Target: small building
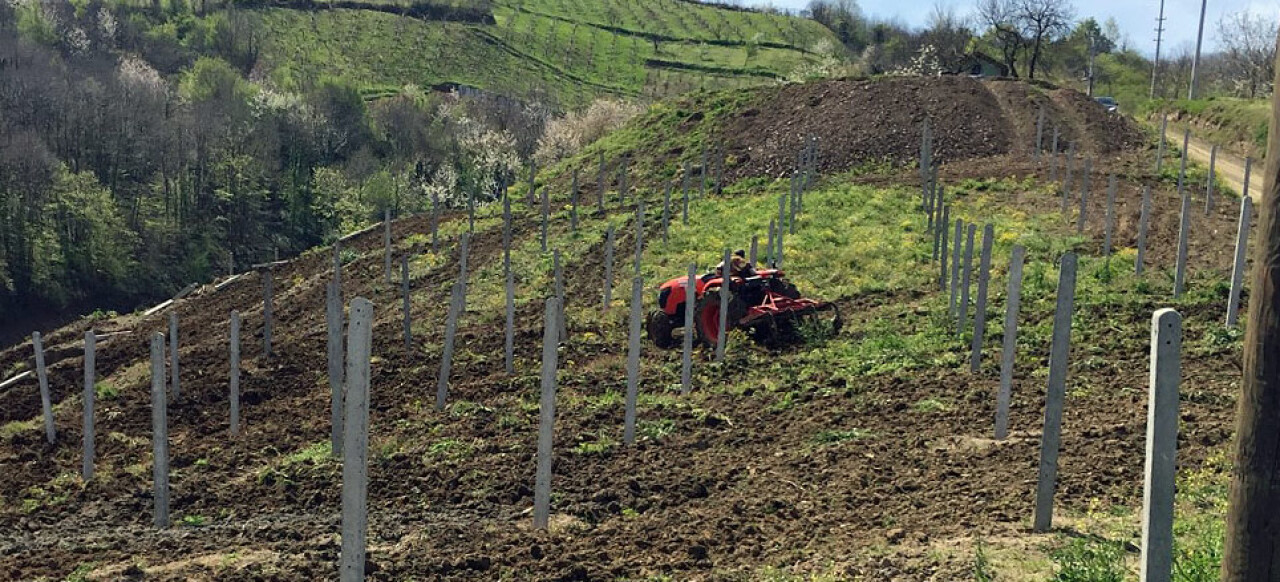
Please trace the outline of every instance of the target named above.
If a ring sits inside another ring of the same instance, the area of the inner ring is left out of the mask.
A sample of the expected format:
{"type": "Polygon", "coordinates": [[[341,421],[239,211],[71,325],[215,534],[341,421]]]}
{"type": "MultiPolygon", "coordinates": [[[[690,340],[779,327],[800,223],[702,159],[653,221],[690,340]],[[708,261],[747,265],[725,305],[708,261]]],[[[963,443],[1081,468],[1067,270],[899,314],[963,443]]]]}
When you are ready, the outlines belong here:
{"type": "Polygon", "coordinates": [[[951,74],[968,75],[976,77],[1007,77],[1009,73],[1008,67],[998,60],[980,51],[972,51],[959,60],[955,69],[951,74]]]}

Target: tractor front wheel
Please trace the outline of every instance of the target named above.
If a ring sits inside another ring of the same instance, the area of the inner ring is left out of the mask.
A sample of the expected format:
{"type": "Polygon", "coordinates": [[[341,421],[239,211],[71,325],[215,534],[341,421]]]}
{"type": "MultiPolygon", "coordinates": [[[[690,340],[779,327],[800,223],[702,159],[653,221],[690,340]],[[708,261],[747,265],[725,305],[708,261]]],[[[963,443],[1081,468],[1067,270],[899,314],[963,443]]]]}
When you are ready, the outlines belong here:
{"type": "Polygon", "coordinates": [[[646,323],[646,328],[650,339],[659,349],[670,349],[676,346],[676,342],[673,336],[674,325],[670,316],[660,310],[654,310],[650,314],[646,323]]]}

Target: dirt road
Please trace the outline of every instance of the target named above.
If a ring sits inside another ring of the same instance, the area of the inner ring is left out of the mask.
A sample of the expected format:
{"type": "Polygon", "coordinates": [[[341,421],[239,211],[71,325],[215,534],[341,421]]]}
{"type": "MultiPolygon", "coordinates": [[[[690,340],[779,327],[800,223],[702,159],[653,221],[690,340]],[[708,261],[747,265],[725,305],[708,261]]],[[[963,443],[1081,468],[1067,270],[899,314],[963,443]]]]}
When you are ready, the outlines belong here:
{"type": "MultiPolygon", "coordinates": [[[[1239,156],[1219,147],[1215,168],[1220,180],[1238,193],[1243,191],[1245,168],[1245,160],[1239,156]]],[[[1209,165],[1212,144],[1193,135],[1188,145],[1190,159],[1207,166],[1209,165]]],[[[1264,184],[1261,164],[1255,163],[1251,172],[1249,193],[1254,198],[1255,202],[1259,201],[1264,184]]],[[[1170,139],[1166,147],[1177,147],[1170,131],[1170,139]]]]}

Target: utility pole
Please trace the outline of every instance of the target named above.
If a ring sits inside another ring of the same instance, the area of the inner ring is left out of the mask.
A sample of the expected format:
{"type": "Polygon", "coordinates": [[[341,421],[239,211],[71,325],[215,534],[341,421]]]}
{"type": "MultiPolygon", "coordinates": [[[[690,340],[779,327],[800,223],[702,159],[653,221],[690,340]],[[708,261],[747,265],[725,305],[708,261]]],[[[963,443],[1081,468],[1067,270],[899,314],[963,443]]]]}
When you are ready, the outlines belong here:
{"type": "Polygon", "coordinates": [[[1157,19],[1156,38],[1156,50],[1153,65],[1152,80],[1149,98],[1155,99],[1156,95],[1160,68],[1160,53],[1165,20],[1164,13],[1164,0],[1160,1],[1159,15],[1157,19]]]}
{"type": "MultiPolygon", "coordinates": [[[[1275,580],[1280,568],[1280,481],[1280,359],[1274,356],[1280,349],[1280,156],[1269,156],[1266,162],[1266,181],[1259,207],[1258,238],[1254,248],[1254,262],[1243,356],[1242,391],[1237,403],[1235,445],[1221,574],[1222,582],[1256,582],[1275,580]]],[[[1272,96],[1269,142],[1270,151],[1280,151],[1280,92],[1272,96]]],[[[1280,67],[1276,78],[1280,80],[1280,67]]]]}
{"type": "Polygon", "coordinates": [[[1198,76],[1201,57],[1201,51],[1205,16],[1207,5],[1207,0],[1202,0],[1196,46],[1195,52],[1192,65],[1191,77],[1188,100],[1192,100],[1196,99],[1198,86],[1198,76]]]}

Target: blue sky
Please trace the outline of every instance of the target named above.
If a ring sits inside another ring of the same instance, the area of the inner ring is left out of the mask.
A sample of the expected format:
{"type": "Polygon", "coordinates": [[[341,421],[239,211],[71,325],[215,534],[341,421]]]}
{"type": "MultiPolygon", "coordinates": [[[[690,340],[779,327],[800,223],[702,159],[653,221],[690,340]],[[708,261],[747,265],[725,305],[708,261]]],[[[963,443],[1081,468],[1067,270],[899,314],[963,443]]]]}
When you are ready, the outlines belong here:
{"type": "MultiPolygon", "coordinates": [[[[1144,53],[1151,53],[1154,49],[1156,18],[1159,11],[1159,0],[1073,0],[1078,17],[1093,16],[1101,22],[1108,17],[1114,17],[1135,48],[1144,53]]],[[[1176,50],[1180,44],[1194,46],[1201,0],[1165,0],[1166,50],[1176,50]]],[[[898,20],[913,26],[923,25],[936,0],[860,0],[858,4],[866,15],[898,20]]],[[[1269,13],[1280,18],[1280,0],[1208,0],[1204,42],[1211,48],[1216,45],[1216,22],[1222,14],[1246,9],[1260,13],[1269,13]]],[[[771,0],[774,5],[790,9],[802,9],[809,0],[771,0]]],[[[955,6],[957,12],[964,14],[969,12],[975,2],[937,0],[946,5],[955,6]]]]}

